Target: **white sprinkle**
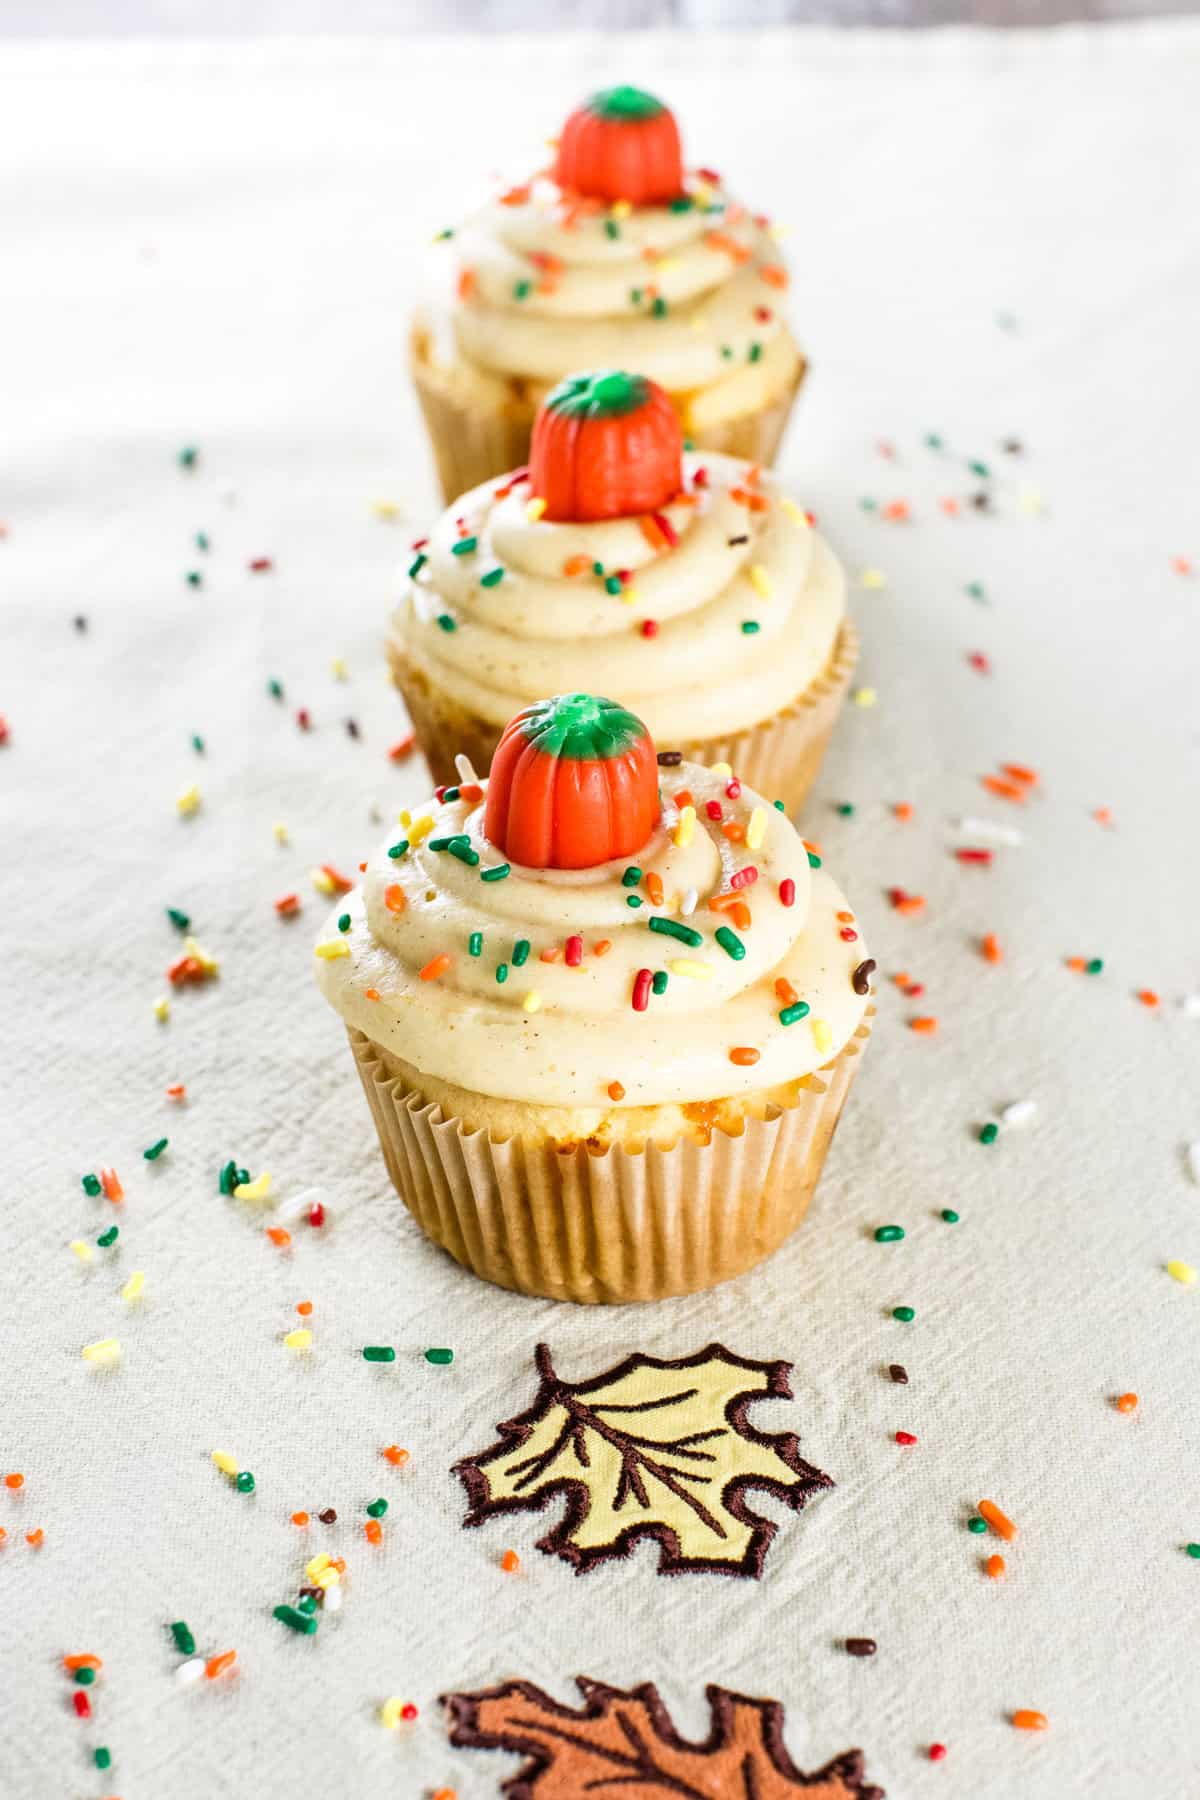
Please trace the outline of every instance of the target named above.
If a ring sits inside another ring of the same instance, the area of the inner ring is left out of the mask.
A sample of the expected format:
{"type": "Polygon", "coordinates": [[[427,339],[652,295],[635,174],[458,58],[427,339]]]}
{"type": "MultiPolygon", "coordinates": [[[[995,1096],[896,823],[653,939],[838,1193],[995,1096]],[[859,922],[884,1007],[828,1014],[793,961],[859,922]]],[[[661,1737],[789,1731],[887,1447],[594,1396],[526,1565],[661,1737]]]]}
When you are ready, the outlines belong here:
{"type": "Polygon", "coordinates": [[[1187,1146],[1186,1155],[1189,1171],[1194,1181],[1200,1186],[1200,1140],[1187,1146]]]}
{"type": "Polygon", "coordinates": [[[689,887],[684,894],[680,906],[680,917],[688,917],[692,915],[698,902],[698,893],[696,887],[689,887]]]}
{"type": "Polygon", "coordinates": [[[327,1191],[315,1187],[306,1189],[282,1202],[276,1210],[276,1216],[283,1224],[297,1221],[308,1213],[312,1206],[316,1204],[326,1205],[328,1201],[327,1191]]]}
{"type": "Polygon", "coordinates": [[[1183,997],[1180,1003],[1181,1009],[1186,1017],[1193,1018],[1200,1018],[1200,993],[1194,993],[1183,997]]]}
{"type": "Polygon", "coordinates": [[[175,1682],[181,1687],[189,1687],[203,1678],[205,1673],[205,1660],[201,1657],[195,1657],[178,1665],[175,1671],[175,1682]]]}
{"type": "Polygon", "coordinates": [[[470,758],[464,753],[458,753],[455,757],[455,766],[459,776],[461,784],[477,784],[478,778],[470,758]]]}
{"type": "Polygon", "coordinates": [[[1014,827],[981,818],[968,816],[956,820],[956,829],[963,835],[971,837],[979,837],[1010,846],[1019,846],[1023,840],[1021,831],[1014,827]]]}
{"type": "Polygon", "coordinates": [[[323,1610],[327,1612],[335,1612],[341,1609],[343,1598],[343,1589],[339,1586],[332,1586],[324,1590],[323,1610]]]}
{"type": "Polygon", "coordinates": [[[1000,1112],[1000,1121],[1007,1128],[1023,1128],[1033,1121],[1037,1108],[1034,1100],[1024,1100],[1010,1103],[1000,1112]]]}

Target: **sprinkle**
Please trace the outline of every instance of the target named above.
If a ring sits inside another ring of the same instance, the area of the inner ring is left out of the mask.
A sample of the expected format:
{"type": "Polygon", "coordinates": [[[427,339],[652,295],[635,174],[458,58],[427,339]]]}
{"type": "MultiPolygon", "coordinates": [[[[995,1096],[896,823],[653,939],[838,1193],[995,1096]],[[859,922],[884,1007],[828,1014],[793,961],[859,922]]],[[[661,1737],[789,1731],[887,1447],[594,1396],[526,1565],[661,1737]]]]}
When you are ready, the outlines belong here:
{"type": "Polygon", "coordinates": [[[749,849],[756,850],[761,847],[765,838],[768,813],[768,809],[760,806],[754,806],[746,830],[745,842],[749,849]]]}
{"type": "Polygon", "coordinates": [[[496,882],[507,878],[511,871],[511,864],[504,863],[480,870],[480,879],[487,883],[496,882]]]}
{"type": "Polygon", "coordinates": [[[101,1168],[101,1187],[104,1194],[109,1200],[115,1203],[121,1201],[124,1197],[124,1191],[115,1170],[111,1168],[101,1168]]]}
{"type": "Polygon", "coordinates": [[[987,1523],[982,1517],[973,1517],[967,1521],[967,1529],[973,1534],[978,1535],[987,1532],[987,1523]]]}
{"type": "Polygon", "coordinates": [[[99,1247],[106,1248],[110,1247],[117,1239],[119,1235],[119,1227],[112,1226],[98,1237],[96,1241],[99,1247]]]}
{"type": "Polygon", "coordinates": [[[1123,1413],[1130,1413],[1137,1409],[1138,1397],[1136,1393],[1128,1392],[1119,1396],[1115,1403],[1117,1410],[1123,1413]]]}
{"type": "Polygon", "coordinates": [[[713,970],[709,965],[688,959],[678,959],[671,962],[669,966],[671,973],[685,978],[703,980],[712,980],[713,970]]]}
{"type": "Polygon", "coordinates": [[[1014,1712],[1012,1716],[1012,1723],[1015,1729],[1041,1731],[1047,1729],[1049,1722],[1046,1716],[1037,1710],[1021,1709],[1014,1712]]]}
{"type": "Polygon", "coordinates": [[[985,1566],[985,1572],[990,1579],[998,1579],[1006,1572],[1006,1563],[1004,1557],[996,1553],[988,1557],[985,1566]]]}
{"type": "Polygon", "coordinates": [[[201,805],[201,796],[199,788],[195,783],[180,792],[176,799],[176,807],[180,816],[187,817],[194,815],[201,805]]]}
{"type": "Polygon", "coordinates": [[[459,556],[472,553],[477,549],[478,541],[475,536],[466,536],[458,539],[451,547],[451,555],[459,556]]]}
{"type": "Polygon", "coordinates": [[[427,963],[420,971],[420,980],[425,981],[435,980],[445,973],[451,966],[452,959],[447,953],[443,952],[438,954],[427,963]]]}
{"type": "Polygon", "coordinates": [[[143,1151],[143,1156],[146,1161],[152,1162],[158,1159],[168,1146],[169,1138],[162,1137],[143,1151]]]}
{"type": "Polygon", "coordinates": [[[113,1362],[120,1358],[121,1348],[119,1341],[113,1337],[83,1346],[81,1353],[83,1359],[93,1363],[102,1364],[113,1362]]]}
{"type": "Polygon", "coordinates": [[[887,584],[887,578],[884,572],[877,568],[872,567],[863,569],[860,574],[860,585],[866,590],[877,590],[885,588],[887,584]]]}
{"type": "Polygon", "coordinates": [[[729,886],[731,890],[738,891],[755,883],[758,878],[758,868],[752,864],[748,864],[734,873],[730,878],[729,886]]]}
{"type": "Polygon", "coordinates": [[[678,822],[673,835],[673,840],[677,847],[685,848],[691,843],[694,832],[696,817],[696,808],[689,804],[683,806],[679,814],[678,822]]]}
{"type": "Polygon", "coordinates": [[[999,1126],[993,1122],[989,1122],[982,1127],[979,1133],[979,1141],[985,1145],[989,1145],[996,1141],[999,1133],[999,1126]]]}
{"type": "Polygon", "coordinates": [[[704,944],[702,934],[694,929],[664,916],[656,915],[648,918],[647,923],[651,931],[671,937],[691,948],[700,948],[704,944]]]}
{"type": "Polygon", "coordinates": [[[392,1346],[373,1345],[363,1347],[362,1354],[363,1359],[370,1363],[393,1363],[396,1359],[396,1351],[392,1346]]]}
{"type": "Polygon", "coordinates": [[[960,847],[955,850],[953,854],[959,862],[968,865],[990,866],[993,860],[993,853],[991,849],[960,847]]]}
{"type": "MultiPolygon", "coordinates": [[[[786,1027],[807,1017],[811,1010],[810,1005],[802,1000],[798,1000],[784,1008],[778,1013],[779,1022],[786,1027]]],[[[828,1031],[827,1025],[824,1030],[828,1031]]]]}
{"type": "Polygon", "coordinates": [[[264,1171],[251,1182],[236,1184],[233,1189],[234,1198],[248,1200],[258,1200],[266,1197],[271,1190],[272,1178],[270,1172],[264,1171]]]}
{"type": "Polygon", "coordinates": [[[877,1643],[873,1638],[861,1637],[854,1637],[845,1639],[845,1650],[852,1657],[861,1658],[873,1656],[877,1651],[877,1643]]]}
{"type": "MultiPolygon", "coordinates": [[[[899,1322],[907,1323],[912,1322],[915,1317],[915,1309],[905,1304],[892,1309],[892,1317],[899,1322]]],[[[877,1241],[882,1241],[878,1230],[875,1235],[877,1241]]],[[[899,1235],[903,1236],[902,1230],[899,1235]]]]}
{"type": "Polygon", "coordinates": [[[1197,1279],[1197,1272],[1194,1267],[1180,1260],[1171,1260],[1166,1263],[1166,1272],[1175,1280],[1184,1285],[1193,1285],[1197,1279]]]}
{"type": "Polygon", "coordinates": [[[304,1612],[289,1605],[280,1605],[273,1608],[273,1616],[294,1631],[308,1636],[316,1633],[319,1622],[316,1615],[304,1612]]]}
{"type": "Polygon", "coordinates": [[[988,1500],[981,1500],[977,1506],[977,1511],[1000,1537],[1006,1541],[1011,1541],[1016,1537],[1018,1529],[994,1503],[988,1500]]]}
{"type": "Polygon", "coordinates": [[[753,1047],[740,1046],[729,1049],[729,1062],[739,1066],[752,1066],[760,1060],[760,1052],[753,1047]]]}
{"type": "Polygon", "coordinates": [[[239,1471],[234,1478],[235,1486],[238,1492],[246,1494],[253,1493],[256,1485],[255,1478],[250,1471],[239,1471]]]}
{"type": "Polygon", "coordinates": [[[959,1222],[960,1216],[958,1212],[952,1209],[946,1208],[941,1211],[940,1216],[944,1222],[953,1224],[959,1222]]]}
{"type": "Polygon", "coordinates": [[[529,520],[535,522],[543,516],[547,509],[548,501],[543,497],[534,497],[527,502],[525,509],[526,515],[529,520]]]}
{"type": "Polygon", "coordinates": [[[298,1328],[286,1334],[283,1341],[286,1347],[293,1349],[306,1349],[310,1347],[312,1342],[312,1331],[304,1328],[298,1328]]]}
{"type": "Polygon", "coordinates": [[[780,881],[778,891],[779,900],[784,907],[792,907],[795,902],[795,883],[793,878],[787,877],[780,881]]]}
{"type": "Polygon", "coordinates": [[[912,1017],[908,1022],[911,1030],[922,1035],[932,1035],[938,1030],[938,1018],[931,1016],[912,1017]]]}
{"type": "Polygon", "coordinates": [[[851,691],[851,698],[856,705],[866,708],[873,707],[877,700],[877,691],[871,687],[860,687],[851,691]]]}
{"type": "Polygon", "coordinates": [[[772,586],[769,574],[762,564],[757,563],[751,565],[748,570],[748,576],[753,587],[761,598],[769,598],[772,592],[772,586]]]}
{"type": "Polygon", "coordinates": [[[502,1556],[500,1565],[503,1572],[510,1574],[518,1571],[520,1567],[520,1557],[514,1549],[507,1549],[502,1556]]]}
{"type": "Polygon", "coordinates": [[[816,1047],[819,1053],[824,1054],[832,1047],[832,1030],[826,1021],[818,1019],[812,1021],[810,1027],[816,1047]]]}
{"type": "Polygon", "coordinates": [[[454,1361],[454,1351],[448,1348],[434,1347],[425,1349],[424,1355],[427,1362],[436,1366],[448,1366],[454,1361]]]}
{"type": "Polygon", "coordinates": [[[650,969],[642,968],[635,974],[631,1002],[633,1010],[642,1012],[647,1011],[652,977],[650,969]]]}
{"type": "Polygon", "coordinates": [[[894,1363],[889,1365],[888,1372],[893,1384],[908,1385],[908,1374],[903,1365],[894,1363]]]}
{"type": "Polygon", "coordinates": [[[896,1443],[902,1446],[908,1447],[917,1445],[919,1439],[913,1434],[903,1430],[897,1430],[894,1435],[896,1443]]]}
{"type": "Polygon", "coordinates": [[[739,961],[745,957],[746,951],[744,943],[732,930],[725,926],[720,926],[715,933],[715,940],[732,960],[739,961]]]}
{"type": "Polygon", "coordinates": [[[138,1299],[144,1291],[145,1277],[143,1271],[134,1270],[120,1291],[120,1297],[126,1301],[132,1301],[138,1299]]]}
{"type": "Polygon", "coordinates": [[[1032,1100],[1011,1102],[1000,1114],[1001,1122],[1008,1128],[1022,1128],[1031,1123],[1036,1114],[1037,1108],[1036,1102],[1032,1100]]]}
{"type": "Polygon", "coordinates": [[[851,975],[851,984],[854,992],[862,997],[870,993],[870,976],[875,972],[877,965],[875,959],[868,958],[856,966],[851,975]]]}
{"type": "MultiPolygon", "coordinates": [[[[44,1533],[43,1529],[39,1527],[25,1534],[25,1538],[30,1547],[36,1549],[41,1547],[44,1541],[44,1533]]],[[[77,1697],[86,1699],[86,1696],[81,1695],[77,1697]]]]}
{"type": "Polygon", "coordinates": [[[876,1228],[874,1232],[874,1240],[879,1243],[902,1241],[905,1236],[905,1229],[897,1225],[889,1225],[876,1228]]]}
{"type": "Polygon", "coordinates": [[[92,1247],[83,1240],[77,1239],[70,1242],[69,1247],[74,1254],[83,1262],[90,1262],[93,1258],[92,1247]]]}
{"type": "Polygon", "coordinates": [[[195,1657],[177,1666],[174,1678],[177,1685],[181,1687],[189,1687],[199,1681],[205,1675],[205,1660],[200,1657],[195,1657]]]}
{"type": "Polygon", "coordinates": [[[523,1010],[528,1013],[534,1013],[541,1009],[542,1001],[540,992],[535,989],[531,989],[525,995],[522,1002],[523,1010]]]}
{"type": "Polygon", "coordinates": [[[220,1471],[231,1478],[235,1477],[238,1471],[238,1466],[236,1461],[229,1453],[217,1450],[211,1452],[211,1460],[220,1471]]]}
{"type": "Polygon", "coordinates": [[[153,1004],[154,1015],[159,1021],[165,1023],[169,1019],[170,1011],[169,1002],[165,996],[160,996],[153,1004]]]}

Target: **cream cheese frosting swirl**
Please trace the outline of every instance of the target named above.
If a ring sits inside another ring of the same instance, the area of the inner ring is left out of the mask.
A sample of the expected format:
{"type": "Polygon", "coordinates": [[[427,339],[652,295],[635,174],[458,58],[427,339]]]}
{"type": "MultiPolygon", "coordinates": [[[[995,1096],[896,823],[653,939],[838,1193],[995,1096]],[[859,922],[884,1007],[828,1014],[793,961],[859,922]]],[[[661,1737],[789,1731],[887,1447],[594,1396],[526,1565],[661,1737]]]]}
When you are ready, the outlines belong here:
{"type": "Polygon", "coordinates": [[[750,728],[794,701],[829,664],[845,611],[845,579],[840,564],[804,514],[769,477],[728,456],[688,454],[683,493],[652,519],[624,518],[585,523],[530,518],[528,481],[486,483],[465,495],[443,515],[411,567],[391,623],[392,642],[438,689],[497,727],[538,697],[581,685],[618,694],[662,745],[716,737],[750,728]]]}
{"type": "Polygon", "coordinates": [[[729,198],[719,186],[694,177],[679,200],[668,205],[581,204],[544,177],[481,208],[455,236],[456,296],[450,320],[459,352],[470,362],[498,375],[553,382],[576,368],[633,367],[676,395],[706,387],[749,363],[795,360],[777,302],[788,278],[768,224],[729,198]]]}
{"type": "Polygon", "coordinates": [[[349,1025],[433,1078],[479,1094],[551,1107],[640,1106],[707,1101],[789,1083],[830,1061],[854,1034],[869,1004],[862,937],[840,891],[782,813],[721,769],[685,763],[660,770],[663,810],[659,826],[633,866],[619,861],[577,871],[510,868],[504,878],[488,877],[503,861],[484,836],[481,786],[466,799],[453,789],[405,828],[405,837],[371,857],[362,881],[339,905],[315,951],[321,988],[349,1025]]]}

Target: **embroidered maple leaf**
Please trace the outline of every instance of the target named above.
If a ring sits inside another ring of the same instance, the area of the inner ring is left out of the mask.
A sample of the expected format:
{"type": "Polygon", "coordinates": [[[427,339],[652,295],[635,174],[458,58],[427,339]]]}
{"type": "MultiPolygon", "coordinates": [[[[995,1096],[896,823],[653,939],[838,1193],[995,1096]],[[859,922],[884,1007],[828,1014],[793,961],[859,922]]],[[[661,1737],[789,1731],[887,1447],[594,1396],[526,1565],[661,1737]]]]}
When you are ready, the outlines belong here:
{"type": "Polygon", "coordinates": [[[500,1442],[454,1466],[471,1500],[465,1526],[477,1526],[490,1516],[543,1508],[561,1494],[567,1501],[564,1517],[537,1545],[547,1553],[560,1555],[581,1574],[605,1559],[627,1555],[640,1538],[655,1538],[661,1546],[659,1574],[702,1569],[758,1577],[777,1526],[749,1509],[748,1496],[756,1489],[770,1493],[798,1512],[810,1494],[833,1481],[800,1458],[795,1434],[760,1434],[745,1417],[755,1399],[791,1397],[787,1362],[757,1362],[712,1344],[690,1357],[668,1362],[638,1353],[591,1380],[572,1385],[557,1377],[545,1344],[535,1351],[541,1385],[531,1409],[499,1426],[500,1442]]]}
{"type": "Polygon", "coordinates": [[[578,1800],[585,1795],[620,1794],[622,1800],[835,1800],[884,1800],[884,1790],[865,1782],[861,1751],[847,1751],[809,1775],[796,1768],[783,1743],[784,1710],[778,1701],[748,1698],[712,1684],[706,1688],[712,1726],[707,1739],[691,1743],[678,1734],[654,1684],[646,1683],[625,1691],[579,1676],[583,1707],[562,1706],[530,1682],[510,1681],[489,1690],[442,1697],[451,1715],[451,1742],[457,1746],[502,1749],[522,1753],[528,1758],[521,1770],[500,1785],[507,1800],[578,1800]]]}

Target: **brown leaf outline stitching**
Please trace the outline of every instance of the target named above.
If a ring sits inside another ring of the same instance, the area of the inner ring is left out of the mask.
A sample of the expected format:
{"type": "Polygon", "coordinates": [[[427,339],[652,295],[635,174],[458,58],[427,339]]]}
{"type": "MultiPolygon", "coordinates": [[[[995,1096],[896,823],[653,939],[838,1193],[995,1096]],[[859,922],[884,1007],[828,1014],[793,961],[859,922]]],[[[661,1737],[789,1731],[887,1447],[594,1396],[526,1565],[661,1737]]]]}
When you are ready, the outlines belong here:
{"type": "Polygon", "coordinates": [[[784,1709],[778,1701],[749,1698],[716,1685],[706,1686],[712,1724],[708,1737],[696,1743],[680,1736],[654,1684],[642,1683],[627,1691],[584,1677],[575,1678],[585,1704],[577,1709],[558,1703],[533,1684],[515,1679],[485,1691],[442,1696],[451,1718],[450,1742],[458,1747],[497,1748],[524,1754],[529,1760],[500,1786],[507,1800],[572,1800],[619,1791],[624,1800],[825,1800],[885,1800],[883,1789],[865,1782],[862,1752],[846,1751],[812,1774],[797,1769],[783,1742],[784,1709]]]}
{"type": "Polygon", "coordinates": [[[763,1362],[738,1356],[714,1342],[689,1357],[666,1361],[636,1353],[597,1377],[572,1385],[557,1377],[547,1345],[538,1345],[535,1358],[542,1385],[529,1410],[499,1425],[497,1444],[454,1465],[471,1503],[463,1525],[473,1527],[496,1515],[544,1509],[558,1494],[566,1497],[565,1516],[536,1546],[569,1562],[580,1575],[610,1558],[627,1556],[642,1537],[657,1540],[661,1549],[658,1574],[702,1570],[758,1578],[778,1526],[749,1509],[748,1496],[754,1488],[771,1493],[795,1511],[832,1479],[801,1458],[795,1433],[760,1433],[746,1419],[747,1408],[758,1399],[792,1397],[787,1361],[763,1362]],[[662,1395],[633,1405],[597,1401],[595,1397],[646,1371],[670,1375],[695,1371],[697,1384],[714,1383],[727,1398],[705,1422],[712,1427],[664,1440],[617,1427],[604,1415],[655,1412],[703,1399],[702,1390],[664,1383],[662,1395]],[[620,1458],[613,1494],[597,1493],[599,1478],[587,1443],[591,1433],[595,1449],[620,1458]],[[720,1449],[731,1465],[719,1495],[698,1492],[714,1478],[703,1470],[721,1460],[706,1444],[720,1449]],[[519,1461],[516,1454],[559,1412],[562,1420],[542,1449],[519,1461]],[[665,1496],[659,1508],[675,1519],[647,1516],[622,1525],[619,1515],[633,1505],[649,1516],[656,1510],[647,1483],[665,1496]],[[569,1467],[539,1479],[565,1459],[569,1467]]]}

